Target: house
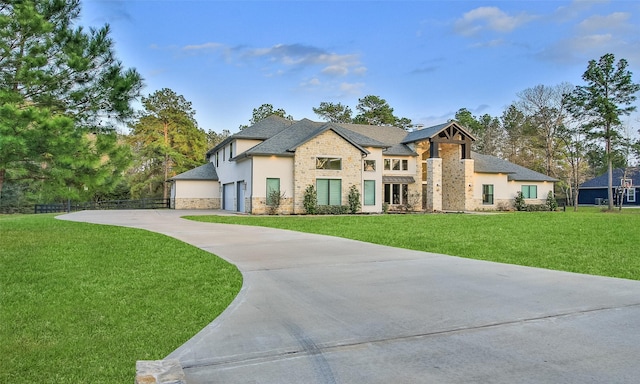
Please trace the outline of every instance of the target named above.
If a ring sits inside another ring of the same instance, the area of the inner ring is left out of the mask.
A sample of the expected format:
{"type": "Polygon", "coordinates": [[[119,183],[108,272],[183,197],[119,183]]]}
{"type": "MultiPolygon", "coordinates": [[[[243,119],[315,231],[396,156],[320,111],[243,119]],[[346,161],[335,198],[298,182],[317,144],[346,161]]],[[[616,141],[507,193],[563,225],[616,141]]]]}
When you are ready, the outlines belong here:
{"type": "MultiPolygon", "coordinates": [[[[626,169],[626,176],[624,167],[612,170],[613,194],[616,206],[620,195],[623,200],[623,205],[640,205],[640,198],[637,185],[640,185],[640,167],[632,167],[626,169]]],[[[606,204],[608,199],[608,180],[609,172],[585,182],[579,186],[578,203],[581,204],[596,204],[594,205],[606,204]]]]}
{"type": "Polygon", "coordinates": [[[491,210],[512,204],[518,192],[522,191],[528,204],[543,204],[549,192],[553,190],[555,179],[497,158],[472,152],[471,145],[475,138],[462,126],[454,121],[410,132],[397,127],[317,122],[306,119],[294,121],[275,116],[271,116],[229,137],[206,153],[209,164],[172,178],[172,207],[220,208],[225,210],[261,214],[268,212],[268,191],[279,191],[282,197],[278,212],[288,214],[305,213],[303,202],[306,188],[311,184],[317,189],[317,205],[347,205],[349,189],[355,185],[361,195],[362,212],[382,212],[385,205],[391,210],[432,211],[448,211],[491,210]]]}

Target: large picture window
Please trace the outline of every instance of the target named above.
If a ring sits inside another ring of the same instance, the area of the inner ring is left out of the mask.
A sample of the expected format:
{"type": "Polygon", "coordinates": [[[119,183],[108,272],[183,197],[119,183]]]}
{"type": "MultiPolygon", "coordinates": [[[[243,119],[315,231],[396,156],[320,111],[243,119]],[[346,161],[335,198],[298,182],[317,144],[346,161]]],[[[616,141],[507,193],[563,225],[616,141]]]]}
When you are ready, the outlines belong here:
{"type": "Polygon", "coordinates": [[[341,179],[316,179],[317,201],[317,205],[341,205],[342,202],[341,197],[341,179]]]}
{"type": "Polygon", "coordinates": [[[491,185],[483,185],[482,188],[482,200],[483,204],[491,205],[494,204],[494,186],[490,184],[491,185]]]}
{"type": "Polygon", "coordinates": [[[375,180],[365,180],[364,183],[364,205],[375,205],[375,180]]]}
{"type": "Polygon", "coordinates": [[[316,169],[333,170],[341,170],[341,159],[339,158],[319,157],[317,158],[316,159],[316,169]]]}
{"type": "Polygon", "coordinates": [[[384,184],[384,202],[388,204],[399,205],[408,203],[408,184],[384,184]]]}
{"type": "Polygon", "coordinates": [[[523,185],[522,188],[522,193],[524,198],[527,199],[537,199],[537,186],[535,185],[523,185]]]}

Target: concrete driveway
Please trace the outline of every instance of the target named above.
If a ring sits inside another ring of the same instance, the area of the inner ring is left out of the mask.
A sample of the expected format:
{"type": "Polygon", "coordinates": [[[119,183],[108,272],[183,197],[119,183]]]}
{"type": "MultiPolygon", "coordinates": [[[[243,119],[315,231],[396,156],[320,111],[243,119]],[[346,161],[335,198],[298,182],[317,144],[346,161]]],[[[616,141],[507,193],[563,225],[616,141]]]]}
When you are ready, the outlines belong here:
{"type": "MultiPolygon", "coordinates": [[[[219,256],[237,265],[244,277],[244,286],[235,301],[223,314],[168,357],[180,359],[189,384],[208,383],[609,383],[637,383],[640,379],[640,282],[544,270],[386,247],[337,238],[255,227],[201,223],[179,219],[181,215],[208,214],[212,211],[159,211],[87,211],[64,215],[61,219],[141,228],[175,237],[219,256]]],[[[540,252],[545,252],[542,239],[540,252]]]]}

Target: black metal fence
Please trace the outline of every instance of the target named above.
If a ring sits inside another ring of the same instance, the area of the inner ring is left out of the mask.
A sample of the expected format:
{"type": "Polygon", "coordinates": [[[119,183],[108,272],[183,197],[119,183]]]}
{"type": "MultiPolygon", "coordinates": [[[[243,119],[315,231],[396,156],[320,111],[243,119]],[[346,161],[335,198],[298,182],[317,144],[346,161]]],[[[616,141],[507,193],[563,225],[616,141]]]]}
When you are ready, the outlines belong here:
{"type": "Polygon", "coordinates": [[[159,209],[170,208],[170,199],[142,199],[138,200],[109,200],[94,202],[74,202],[70,201],[66,203],[48,204],[37,204],[34,208],[34,213],[50,213],[69,212],[85,210],[107,210],[130,209],[159,209]]]}

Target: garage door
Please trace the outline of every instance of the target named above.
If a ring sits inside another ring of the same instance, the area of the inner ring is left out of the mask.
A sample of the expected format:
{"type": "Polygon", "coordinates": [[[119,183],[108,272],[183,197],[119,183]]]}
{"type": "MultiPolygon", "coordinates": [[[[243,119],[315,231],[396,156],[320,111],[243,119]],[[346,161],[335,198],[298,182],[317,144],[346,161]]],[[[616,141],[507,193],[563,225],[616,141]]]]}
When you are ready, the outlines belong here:
{"type": "Polygon", "coordinates": [[[230,184],[225,184],[223,188],[223,209],[226,210],[234,210],[234,202],[235,192],[234,183],[228,183],[230,184]]]}

